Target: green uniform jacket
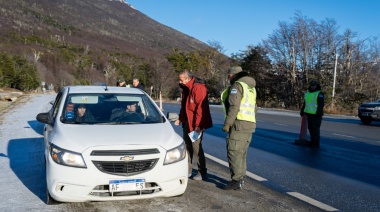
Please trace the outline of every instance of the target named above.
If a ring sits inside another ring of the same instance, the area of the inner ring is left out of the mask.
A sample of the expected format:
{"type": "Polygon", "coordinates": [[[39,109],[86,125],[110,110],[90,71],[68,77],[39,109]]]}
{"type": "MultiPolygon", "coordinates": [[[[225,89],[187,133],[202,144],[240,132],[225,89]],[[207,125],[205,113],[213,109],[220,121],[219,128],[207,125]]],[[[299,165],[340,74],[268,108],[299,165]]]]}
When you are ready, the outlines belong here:
{"type": "Polygon", "coordinates": [[[230,90],[225,104],[226,110],[226,116],[225,123],[233,127],[235,130],[240,131],[254,132],[256,127],[256,123],[252,122],[237,120],[236,118],[238,113],[240,109],[240,105],[243,93],[243,89],[241,85],[237,82],[235,81],[240,81],[246,83],[249,87],[253,87],[257,86],[255,80],[251,77],[247,75],[249,74],[245,72],[241,72],[237,74],[230,80],[231,85],[230,90]]]}

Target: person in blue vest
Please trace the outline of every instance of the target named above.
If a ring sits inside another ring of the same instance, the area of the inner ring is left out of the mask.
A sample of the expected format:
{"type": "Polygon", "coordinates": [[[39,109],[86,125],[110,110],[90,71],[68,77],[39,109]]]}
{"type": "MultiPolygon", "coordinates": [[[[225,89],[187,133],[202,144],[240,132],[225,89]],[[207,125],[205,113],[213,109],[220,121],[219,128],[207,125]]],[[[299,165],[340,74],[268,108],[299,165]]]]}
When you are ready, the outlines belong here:
{"type": "Polygon", "coordinates": [[[221,95],[221,98],[225,113],[225,121],[222,130],[228,133],[226,140],[227,151],[231,180],[227,185],[222,188],[225,190],[237,190],[242,189],[244,182],[244,177],[246,173],[246,159],[247,153],[252,137],[252,133],[255,132],[256,124],[256,119],[255,117],[257,109],[256,102],[256,92],[255,88],[256,84],[255,80],[246,73],[248,72],[244,72],[240,66],[236,66],[229,68],[227,75],[231,85],[224,90],[221,95]]]}
{"type": "Polygon", "coordinates": [[[307,116],[308,129],[310,134],[311,140],[307,145],[311,147],[319,148],[320,144],[320,128],[322,121],[323,112],[324,104],[324,95],[321,90],[321,86],[316,80],[312,80],[309,87],[307,92],[305,93],[304,100],[300,113],[301,117],[305,115],[307,116]]]}

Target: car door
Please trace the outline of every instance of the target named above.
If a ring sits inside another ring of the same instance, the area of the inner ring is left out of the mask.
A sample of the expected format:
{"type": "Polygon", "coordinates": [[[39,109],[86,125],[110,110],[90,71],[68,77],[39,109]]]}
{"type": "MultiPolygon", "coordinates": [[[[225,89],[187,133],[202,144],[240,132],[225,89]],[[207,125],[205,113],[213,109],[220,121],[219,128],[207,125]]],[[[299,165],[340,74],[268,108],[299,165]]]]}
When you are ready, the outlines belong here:
{"type": "Polygon", "coordinates": [[[49,112],[51,120],[53,120],[53,125],[47,124],[45,124],[44,135],[45,154],[47,156],[49,153],[49,143],[52,133],[54,133],[54,126],[57,120],[56,119],[59,109],[59,107],[61,104],[63,93],[61,92],[59,93],[58,93],[54,103],[52,107],[49,112]]]}

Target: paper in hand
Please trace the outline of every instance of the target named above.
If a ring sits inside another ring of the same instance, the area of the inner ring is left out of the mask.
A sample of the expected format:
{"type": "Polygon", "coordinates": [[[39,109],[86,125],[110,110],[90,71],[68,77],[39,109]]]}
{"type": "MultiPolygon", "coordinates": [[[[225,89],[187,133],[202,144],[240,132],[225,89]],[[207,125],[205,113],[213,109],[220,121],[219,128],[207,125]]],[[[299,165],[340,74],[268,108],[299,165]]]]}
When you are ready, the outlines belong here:
{"type": "Polygon", "coordinates": [[[197,140],[201,137],[202,133],[203,132],[198,133],[195,131],[193,131],[189,133],[188,134],[192,142],[196,141],[197,140]]]}

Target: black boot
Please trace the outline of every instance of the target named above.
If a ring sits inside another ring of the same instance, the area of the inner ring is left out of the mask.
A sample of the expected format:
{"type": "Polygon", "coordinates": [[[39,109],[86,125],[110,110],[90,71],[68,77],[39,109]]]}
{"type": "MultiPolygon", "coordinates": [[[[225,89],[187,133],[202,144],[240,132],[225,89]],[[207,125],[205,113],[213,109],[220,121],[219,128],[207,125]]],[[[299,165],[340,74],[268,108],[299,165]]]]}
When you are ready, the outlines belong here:
{"type": "Polygon", "coordinates": [[[224,187],[223,186],[223,190],[238,190],[242,189],[242,180],[237,180],[239,181],[233,180],[231,181],[224,187]]]}

